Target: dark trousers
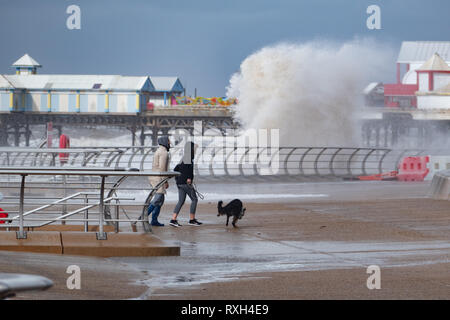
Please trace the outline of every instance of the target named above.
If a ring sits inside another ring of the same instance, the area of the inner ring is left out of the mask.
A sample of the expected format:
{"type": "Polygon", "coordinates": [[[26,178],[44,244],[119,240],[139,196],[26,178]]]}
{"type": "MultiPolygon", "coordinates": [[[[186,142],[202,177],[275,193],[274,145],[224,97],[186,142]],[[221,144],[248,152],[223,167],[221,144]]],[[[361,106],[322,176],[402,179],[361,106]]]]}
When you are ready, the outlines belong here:
{"type": "Polygon", "coordinates": [[[198,201],[197,195],[194,188],[190,185],[184,184],[180,185],[177,185],[179,198],[178,202],[174,210],[174,213],[178,214],[180,211],[185,202],[186,196],[187,195],[191,199],[190,212],[190,213],[195,214],[198,201]]]}

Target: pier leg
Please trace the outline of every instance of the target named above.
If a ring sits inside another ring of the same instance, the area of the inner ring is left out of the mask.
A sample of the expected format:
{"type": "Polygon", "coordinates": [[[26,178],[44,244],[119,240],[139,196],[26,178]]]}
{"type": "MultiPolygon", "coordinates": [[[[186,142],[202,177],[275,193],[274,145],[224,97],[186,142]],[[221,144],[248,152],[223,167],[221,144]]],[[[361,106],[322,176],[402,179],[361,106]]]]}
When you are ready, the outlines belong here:
{"type": "Polygon", "coordinates": [[[29,147],[30,143],[31,131],[29,128],[29,124],[27,124],[25,128],[25,141],[26,147],[29,147]]]}
{"type": "Polygon", "coordinates": [[[14,127],[14,144],[17,148],[19,146],[20,140],[20,129],[18,125],[16,124],[14,127]]]}
{"type": "Polygon", "coordinates": [[[141,127],[140,140],[141,147],[142,146],[146,145],[145,144],[145,128],[143,127],[141,127]]]}
{"type": "Polygon", "coordinates": [[[372,127],[369,123],[369,125],[367,125],[367,129],[366,134],[367,134],[366,139],[366,146],[369,147],[371,146],[371,139],[372,131],[372,127]]]}
{"type": "Polygon", "coordinates": [[[378,124],[376,127],[376,139],[375,146],[378,147],[380,146],[380,127],[378,124]]]}
{"type": "MultiPolygon", "coordinates": [[[[388,147],[388,141],[389,129],[389,125],[384,125],[384,146],[385,148],[388,147]]],[[[391,127],[392,129],[392,124],[391,127]]]]}
{"type": "Polygon", "coordinates": [[[158,133],[158,129],[154,128],[152,130],[152,146],[156,146],[158,145],[157,143],[158,133]]]}
{"type": "Polygon", "coordinates": [[[421,124],[419,124],[418,127],[418,147],[423,147],[424,143],[424,126],[421,124]]]}
{"type": "Polygon", "coordinates": [[[130,128],[132,136],[132,145],[134,148],[135,144],[136,137],[135,133],[136,133],[135,127],[131,127],[133,128],[130,128]]]}
{"type": "Polygon", "coordinates": [[[6,120],[0,119],[0,146],[7,146],[8,144],[7,139],[8,141],[8,135],[7,124],[6,120]]]}

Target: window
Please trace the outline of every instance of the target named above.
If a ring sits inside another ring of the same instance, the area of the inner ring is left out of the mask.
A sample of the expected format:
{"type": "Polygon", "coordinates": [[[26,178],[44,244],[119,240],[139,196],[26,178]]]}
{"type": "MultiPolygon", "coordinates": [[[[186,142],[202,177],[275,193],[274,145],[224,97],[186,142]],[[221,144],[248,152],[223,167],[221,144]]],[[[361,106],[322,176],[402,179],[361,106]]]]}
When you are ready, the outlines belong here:
{"type": "Polygon", "coordinates": [[[102,84],[100,83],[95,83],[92,88],[95,89],[100,89],[100,88],[102,84]]]}

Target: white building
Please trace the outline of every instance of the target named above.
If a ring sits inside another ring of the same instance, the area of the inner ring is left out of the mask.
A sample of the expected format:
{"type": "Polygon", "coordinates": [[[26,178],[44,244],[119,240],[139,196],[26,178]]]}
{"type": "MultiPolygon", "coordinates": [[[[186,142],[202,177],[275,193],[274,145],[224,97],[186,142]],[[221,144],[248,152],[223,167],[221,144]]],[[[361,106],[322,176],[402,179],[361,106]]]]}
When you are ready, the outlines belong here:
{"type": "Polygon", "coordinates": [[[416,92],[417,100],[417,107],[420,109],[450,109],[450,66],[441,58],[439,54],[435,53],[429,60],[416,70],[417,75],[418,91],[416,92]]]}
{"type": "Polygon", "coordinates": [[[390,84],[384,84],[384,106],[390,108],[417,108],[434,109],[449,108],[447,101],[445,87],[448,82],[448,66],[450,63],[450,41],[406,41],[402,43],[397,62],[397,79],[396,83],[390,84]],[[425,89],[425,80],[427,85],[431,85],[431,88],[425,89]],[[419,89],[419,81],[422,81],[422,85],[419,89]],[[420,99],[421,102],[420,107],[418,102],[420,99]]]}
{"type": "Polygon", "coordinates": [[[182,94],[184,90],[179,78],[175,77],[126,76],[118,75],[90,75],[60,74],[37,74],[37,69],[42,66],[27,53],[11,65],[17,70],[14,75],[0,74],[0,112],[32,112],[47,113],[51,112],[70,113],[116,113],[135,114],[147,111],[149,101],[155,106],[169,106],[175,97],[182,94]]]}
{"type": "Polygon", "coordinates": [[[404,41],[402,43],[397,62],[397,83],[408,84],[417,84],[416,70],[420,68],[432,55],[436,53],[448,64],[450,64],[450,41],[404,41]],[[403,64],[407,69],[400,82],[401,74],[401,68],[403,64]]]}

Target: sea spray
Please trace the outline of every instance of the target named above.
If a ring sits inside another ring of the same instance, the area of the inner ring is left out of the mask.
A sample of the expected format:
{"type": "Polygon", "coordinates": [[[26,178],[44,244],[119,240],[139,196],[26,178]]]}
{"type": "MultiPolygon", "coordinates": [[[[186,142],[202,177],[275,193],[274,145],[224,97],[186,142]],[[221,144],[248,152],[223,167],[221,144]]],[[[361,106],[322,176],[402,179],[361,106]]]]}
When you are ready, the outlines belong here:
{"type": "Polygon", "coordinates": [[[363,105],[362,91],[369,81],[378,80],[393,65],[392,50],[368,40],[355,40],[342,44],[336,44],[320,41],[298,44],[285,43],[263,48],[246,58],[240,66],[240,71],[232,76],[227,91],[227,97],[237,97],[239,102],[235,108],[235,117],[246,129],[251,128],[280,129],[280,144],[294,146],[358,146],[361,135],[355,111],[363,105]]]}

